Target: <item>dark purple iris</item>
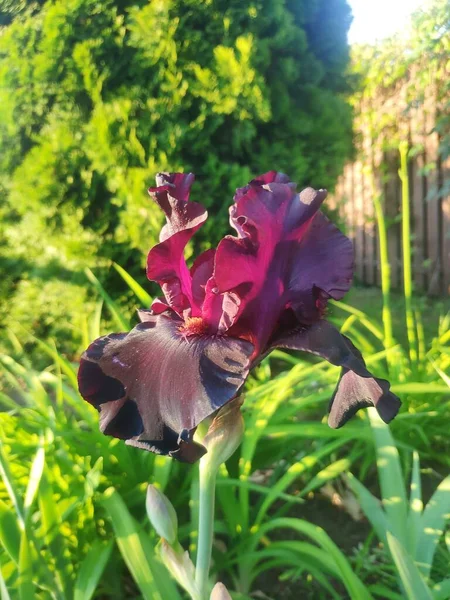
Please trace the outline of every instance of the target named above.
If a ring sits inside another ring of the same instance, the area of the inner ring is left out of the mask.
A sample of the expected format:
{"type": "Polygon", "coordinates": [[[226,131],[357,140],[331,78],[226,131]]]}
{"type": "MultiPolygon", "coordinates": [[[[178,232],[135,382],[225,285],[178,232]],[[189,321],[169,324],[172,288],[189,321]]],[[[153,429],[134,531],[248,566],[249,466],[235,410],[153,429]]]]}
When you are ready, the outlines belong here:
{"type": "Polygon", "coordinates": [[[200,204],[189,201],[189,192],[195,177],[191,174],[159,174],[156,187],[148,191],[166,215],[166,224],[161,231],[160,243],[149,251],[147,267],[148,278],[160,284],[165,298],[155,300],[150,309],[138,311],[141,321],[130,333],[111,334],[94,341],[82,356],[78,377],[80,394],[100,411],[100,427],[103,433],[125,440],[128,444],[190,462],[197,460],[206,450],[192,439],[198,424],[239,394],[251,368],[274,348],[286,348],[311,352],[343,368],[330,404],[329,425],[340,428],[361,407],[375,406],[384,421],[388,422],[398,413],[400,401],[389,389],[389,383],[370,374],[360,353],[349,340],[323,318],[328,298],[341,299],[350,287],[353,267],[352,244],[319,210],[327,191],[308,188],[297,194],[295,185],[283,174],[272,171],[255,179],[245,187],[237,190],[230,212],[230,222],[238,236],[226,236],[217,247],[201,254],[189,269],[184,259],[184,249],[193,235],[207,219],[207,212],[200,204]]]}

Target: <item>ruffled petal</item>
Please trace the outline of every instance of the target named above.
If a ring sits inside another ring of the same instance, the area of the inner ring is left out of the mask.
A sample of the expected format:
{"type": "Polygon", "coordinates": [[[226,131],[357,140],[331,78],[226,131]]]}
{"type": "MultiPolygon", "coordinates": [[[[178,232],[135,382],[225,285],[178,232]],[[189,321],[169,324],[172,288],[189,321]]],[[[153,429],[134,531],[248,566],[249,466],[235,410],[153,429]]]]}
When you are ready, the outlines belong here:
{"type": "Polygon", "coordinates": [[[284,348],[309,352],[325,359],[335,365],[342,367],[340,378],[329,406],[329,425],[333,428],[338,428],[345,424],[359,409],[371,406],[375,406],[382,419],[388,424],[397,414],[401,405],[399,398],[391,392],[389,382],[383,379],[375,378],[367,369],[361,354],[351,341],[328,322],[322,320],[309,327],[303,327],[294,332],[279,336],[272,340],[270,348],[284,348]]]}
{"type": "Polygon", "coordinates": [[[218,327],[217,299],[212,298],[211,294],[220,295],[229,307],[230,293],[233,299],[233,310],[227,313],[226,325],[234,336],[244,330],[251,331],[258,349],[264,348],[282,312],[287,308],[293,308],[300,323],[309,324],[322,317],[328,297],[341,298],[350,287],[353,269],[353,252],[351,242],[318,210],[326,195],[326,191],[308,188],[297,194],[293,183],[283,174],[270,172],[254,180],[246,187],[238,190],[235,197],[236,203],[230,208],[230,221],[238,233],[238,237],[226,236],[220,243],[216,251],[214,274],[208,286],[204,305],[203,318],[218,327]]]}
{"type": "Polygon", "coordinates": [[[160,243],[150,250],[147,261],[147,277],[159,283],[169,305],[181,316],[191,316],[193,300],[191,276],[183,256],[186,245],[194,234],[201,226],[207,218],[207,213],[202,205],[189,201],[190,188],[194,180],[194,174],[169,173],[157,174],[157,187],[149,188],[149,194],[166,214],[166,224],[163,228],[160,235],[160,243]]]}
{"type": "Polygon", "coordinates": [[[198,256],[190,270],[192,281],[193,316],[200,316],[202,312],[202,306],[205,299],[207,281],[212,277],[214,268],[215,249],[209,249],[198,256]]]}
{"type": "Polygon", "coordinates": [[[140,317],[145,320],[127,334],[112,334],[98,339],[83,353],[78,376],[80,394],[100,411],[100,428],[105,434],[126,440],[127,444],[163,454],[168,454],[183,461],[194,462],[206,451],[193,441],[193,434],[198,424],[234,397],[245,381],[250,365],[249,358],[253,351],[251,344],[237,339],[215,336],[183,336],[182,321],[163,315],[152,315],[145,310],[140,317]]]}

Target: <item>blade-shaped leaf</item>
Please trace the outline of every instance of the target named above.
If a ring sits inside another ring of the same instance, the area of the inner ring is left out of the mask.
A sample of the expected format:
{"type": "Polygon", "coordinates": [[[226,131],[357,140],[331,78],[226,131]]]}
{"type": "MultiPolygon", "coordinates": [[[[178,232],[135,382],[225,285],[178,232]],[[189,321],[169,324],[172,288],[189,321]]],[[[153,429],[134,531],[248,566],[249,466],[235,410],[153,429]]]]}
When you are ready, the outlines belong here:
{"type": "Polygon", "coordinates": [[[433,597],[434,600],[448,600],[450,597],[450,579],[446,579],[434,585],[432,589],[433,597]]]}
{"type": "Polygon", "coordinates": [[[11,600],[11,596],[10,596],[0,568],[0,599],[3,600],[11,600]]]}
{"type": "Polygon", "coordinates": [[[301,492],[301,495],[304,496],[315,489],[320,488],[327,482],[337,477],[350,468],[351,462],[348,458],[343,458],[332,463],[323,469],[313,477],[309,483],[305,486],[301,492]]]}
{"type": "Polygon", "coordinates": [[[12,508],[10,508],[7,504],[0,500],[0,543],[13,561],[17,564],[19,559],[20,543],[20,537],[21,535],[17,518],[12,508]]]}
{"type": "Polygon", "coordinates": [[[419,563],[421,571],[426,577],[429,575],[436,547],[443,533],[446,523],[450,518],[450,476],[447,476],[440,484],[425,507],[421,520],[421,533],[417,543],[416,560],[419,563]]]}
{"type": "Polygon", "coordinates": [[[142,541],[142,535],[128,511],[122,499],[114,489],[110,488],[104,493],[104,504],[111,518],[118,546],[125,562],[137,585],[146,600],[153,600],[160,597],[159,591],[149,564],[149,561],[144,552],[142,541]]]}
{"type": "Polygon", "coordinates": [[[406,544],[407,538],[407,501],[405,488],[399,455],[388,425],[383,422],[374,408],[369,408],[368,411],[376,445],[377,461],[377,465],[382,496],[382,502],[389,524],[389,529],[394,533],[401,543],[406,544]]]}
{"type": "Polygon", "coordinates": [[[27,533],[24,529],[21,535],[18,571],[18,580],[17,584],[19,592],[19,596],[20,600],[28,600],[35,597],[34,594],[35,589],[32,581],[33,573],[33,562],[31,546],[31,542],[28,538],[27,533]]]}
{"type": "Polygon", "coordinates": [[[10,498],[15,509],[19,523],[24,528],[23,504],[21,499],[16,490],[14,482],[10,472],[9,463],[4,451],[2,443],[0,439],[0,474],[3,480],[3,482],[10,498]]]}
{"type": "Polygon", "coordinates": [[[152,302],[152,298],[140,284],[129,274],[122,267],[115,263],[113,263],[113,266],[128,286],[134,293],[139,300],[143,303],[145,307],[149,307],[152,302]]]}
{"type": "Polygon", "coordinates": [[[104,494],[104,504],[111,518],[118,546],[124,560],[145,600],[165,600],[165,598],[172,598],[176,600],[180,598],[175,586],[161,565],[157,563],[147,537],[138,527],[116,489],[110,488],[104,494]],[[157,579],[154,574],[160,575],[157,579]]]}
{"type": "Polygon", "coordinates": [[[433,595],[422,577],[419,570],[411,557],[396,537],[388,531],[387,534],[387,540],[390,551],[396,566],[408,600],[433,600],[433,595]]]}
{"type": "Polygon", "coordinates": [[[54,586],[60,590],[62,597],[71,596],[71,589],[72,583],[70,575],[71,573],[71,565],[68,557],[70,554],[66,551],[67,545],[67,541],[65,536],[61,535],[60,531],[61,517],[59,507],[54,497],[52,486],[50,482],[47,468],[45,468],[39,485],[38,498],[41,520],[41,529],[40,536],[48,547],[52,555],[55,562],[54,586]]]}
{"type": "Polygon", "coordinates": [[[346,440],[338,439],[326,445],[315,452],[302,458],[299,462],[290,466],[286,472],[273,486],[259,509],[255,524],[259,525],[272,504],[275,502],[279,494],[284,492],[292,483],[306,471],[312,468],[323,458],[341,446],[346,440]]]}
{"type": "Polygon", "coordinates": [[[100,283],[98,279],[90,269],[86,268],[85,271],[86,276],[93,285],[103,299],[118,327],[123,331],[129,331],[130,325],[128,321],[122,313],[120,309],[108,294],[100,283]]]}
{"type": "Polygon", "coordinates": [[[75,586],[74,596],[74,600],[90,600],[92,597],[99,583],[112,551],[112,542],[104,543],[96,540],[81,563],[75,586]]]}
{"type": "Polygon", "coordinates": [[[378,597],[382,600],[404,600],[404,597],[398,593],[394,592],[385,586],[381,584],[375,584],[369,586],[370,591],[374,593],[378,597]]]}
{"type": "Polygon", "coordinates": [[[421,488],[420,465],[419,454],[415,451],[413,454],[413,464],[410,489],[410,503],[408,519],[408,548],[411,556],[415,556],[417,544],[420,535],[421,523],[421,518],[423,507],[421,488]]]}
{"type": "Polygon", "coordinates": [[[384,511],[379,500],[360,482],[349,472],[348,479],[351,487],[357,498],[364,513],[372,525],[380,541],[386,543],[386,533],[389,527],[389,524],[384,511]]]}
{"type": "Polygon", "coordinates": [[[172,459],[166,456],[160,455],[156,455],[154,459],[153,472],[153,483],[157,483],[163,492],[170,478],[170,474],[174,463],[172,459]]]}
{"type": "Polygon", "coordinates": [[[36,454],[33,460],[28,480],[27,490],[25,496],[24,507],[25,519],[28,520],[30,516],[30,511],[37,494],[39,487],[45,463],[45,451],[43,446],[41,445],[38,449],[36,454]]]}
{"type": "Polygon", "coordinates": [[[335,563],[337,569],[341,580],[345,586],[351,598],[362,600],[372,600],[372,596],[368,590],[361,581],[355,574],[348,560],[324,530],[319,527],[302,520],[293,518],[278,518],[270,521],[261,526],[258,531],[254,534],[251,546],[248,551],[253,551],[261,539],[274,529],[283,528],[288,528],[308,537],[321,547],[335,563]]]}

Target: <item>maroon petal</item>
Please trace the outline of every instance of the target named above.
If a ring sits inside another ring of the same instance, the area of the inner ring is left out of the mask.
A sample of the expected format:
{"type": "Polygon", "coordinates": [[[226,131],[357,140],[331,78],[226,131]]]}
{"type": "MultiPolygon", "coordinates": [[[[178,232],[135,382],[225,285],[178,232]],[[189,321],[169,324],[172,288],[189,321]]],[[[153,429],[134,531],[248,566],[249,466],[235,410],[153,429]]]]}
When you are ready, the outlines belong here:
{"type": "Polygon", "coordinates": [[[329,407],[329,425],[334,428],[338,428],[345,424],[359,409],[371,406],[375,406],[382,419],[386,422],[390,422],[398,413],[401,403],[398,397],[390,391],[389,381],[374,377],[367,369],[361,354],[349,339],[343,335],[327,321],[322,320],[309,327],[304,327],[292,333],[277,337],[271,343],[271,348],[279,347],[304,351],[320,356],[335,365],[342,367],[341,375],[329,407]]]}
{"type": "Polygon", "coordinates": [[[205,297],[207,281],[212,277],[214,268],[215,249],[209,249],[198,256],[190,270],[192,281],[192,297],[193,301],[192,316],[200,316],[202,312],[202,307],[205,297]]]}
{"type": "Polygon", "coordinates": [[[351,242],[318,210],[326,195],[326,191],[308,188],[297,194],[293,183],[283,174],[271,172],[256,179],[236,193],[236,202],[230,210],[230,220],[238,233],[238,237],[228,236],[221,241],[216,251],[214,275],[208,284],[203,313],[203,318],[218,327],[218,315],[225,315],[229,327],[237,326],[229,332],[238,336],[245,330],[252,332],[259,351],[265,346],[282,312],[287,308],[293,309],[300,323],[310,324],[322,316],[328,297],[341,298],[350,287],[353,267],[353,252],[351,242]],[[230,293],[234,307],[227,313],[222,305],[222,313],[216,309],[221,300],[230,307],[230,293]],[[220,301],[214,298],[213,294],[222,296],[220,301]]]}
{"type": "Polygon", "coordinates": [[[156,281],[160,284],[168,303],[180,316],[190,316],[193,301],[191,276],[183,256],[186,245],[194,234],[201,226],[207,218],[207,213],[203,206],[189,201],[190,188],[194,180],[194,175],[177,173],[165,174],[157,174],[156,179],[158,186],[149,189],[149,194],[166,214],[166,224],[163,228],[160,235],[160,243],[150,250],[147,261],[147,275],[149,279],[156,281]]]}
{"type": "Polygon", "coordinates": [[[100,429],[106,434],[126,440],[126,443],[158,453],[168,454],[184,461],[193,462],[205,452],[204,448],[193,442],[193,434],[197,425],[235,396],[245,381],[249,368],[249,358],[254,348],[247,342],[228,337],[194,336],[185,337],[180,329],[183,324],[181,320],[162,315],[152,316],[147,312],[141,316],[146,319],[127,334],[113,334],[97,339],[82,356],[78,377],[80,394],[100,411],[100,429]]]}

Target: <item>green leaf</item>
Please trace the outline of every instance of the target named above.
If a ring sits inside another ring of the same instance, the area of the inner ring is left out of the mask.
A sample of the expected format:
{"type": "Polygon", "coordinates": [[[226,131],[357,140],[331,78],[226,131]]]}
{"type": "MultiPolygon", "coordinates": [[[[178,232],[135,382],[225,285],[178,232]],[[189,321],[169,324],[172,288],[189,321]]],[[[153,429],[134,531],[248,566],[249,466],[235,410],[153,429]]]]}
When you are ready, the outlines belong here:
{"type": "Polygon", "coordinates": [[[148,538],[137,526],[121,497],[116,490],[110,488],[105,492],[103,502],[112,521],[117,543],[123,558],[130,572],[145,600],[164,600],[169,597],[176,600],[180,597],[174,585],[162,566],[157,563],[148,538]],[[155,574],[159,575],[157,579],[155,574]]]}
{"type": "Polygon", "coordinates": [[[27,488],[25,496],[24,507],[25,520],[28,521],[31,515],[31,508],[36,497],[39,487],[45,463],[45,451],[43,446],[38,448],[38,449],[33,461],[29,475],[27,488]]]}
{"type": "Polygon", "coordinates": [[[18,403],[16,402],[11,398],[7,395],[2,392],[0,392],[0,404],[4,407],[9,410],[17,410],[19,407],[18,403]]]}
{"type": "Polygon", "coordinates": [[[164,490],[168,482],[169,482],[170,476],[174,462],[171,458],[161,455],[156,455],[154,459],[153,470],[153,483],[157,483],[162,491],[164,490]]]}
{"type": "Polygon", "coordinates": [[[302,458],[300,461],[290,466],[282,477],[270,488],[270,492],[264,500],[258,512],[255,522],[256,526],[261,523],[270,507],[277,499],[280,493],[282,493],[301,475],[306,471],[312,468],[323,458],[341,446],[346,440],[338,439],[326,445],[315,452],[302,458]]]}
{"type": "Polygon", "coordinates": [[[419,564],[421,571],[425,577],[429,576],[435,550],[444,530],[446,522],[450,519],[450,474],[440,484],[425,507],[421,519],[421,533],[417,545],[416,560],[419,564]]]}
{"type": "Polygon", "coordinates": [[[371,332],[377,339],[382,340],[384,336],[382,331],[376,324],[373,320],[369,318],[367,314],[362,311],[351,306],[341,301],[330,300],[330,304],[331,304],[341,309],[350,314],[356,316],[360,320],[361,324],[365,326],[367,330],[371,332]]]}
{"type": "Polygon", "coordinates": [[[53,343],[47,343],[40,339],[30,334],[29,335],[47,355],[51,357],[60,368],[69,381],[72,387],[76,390],[78,389],[77,375],[77,371],[71,363],[63,356],[59,353],[53,343]]]}
{"type": "Polygon", "coordinates": [[[120,496],[112,487],[105,492],[103,501],[112,521],[117,543],[124,560],[138,587],[146,600],[162,600],[149,563],[149,559],[146,555],[143,548],[142,535],[128,511],[125,504],[120,496]]]}
{"type": "Polygon", "coordinates": [[[100,483],[101,476],[103,471],[103,457],[99,457],[96,461],[92,468],[86,473],[85,482],[85,491],[86,497],[92,496],[98,487],[100,483]]]}
{"type": "Polygon", "coordinates": [[[389,528],[389,524],[384,511],[379,500],[360,482],[349,472],[348,479],[351,487],[357,498],[364,513],[371,523],[380,541],[386,543],[386,533],[389,528]]]}
{"type": "Polygon", "coordinates": [[[3,576],[2,572],[0,567],[0,600],[11,600],[11,596],[10,596],[5,582],[3,576]]]}
{"type": "Polygon", "coordinates": [[[340,459],[332,463],[317,473],[306,486],[302,489],[301,494],[303,496],[316,489],[322,487],[327,482],[337,477],[350,468],[351,462],[347,457],[343,459],[340,459]]]}
{"type": "Polygon", "coordinates": [[[71,570],[71,566],[68,559],[67,544],[66,537],[60,534],[61,517],[59,507],[56,502],[48,475],[48,469],[44,467],[44,471],[39,486],[38,498],[42,528],[38,536],[42,538],[49,549],[55,562],[55,568],[53,572],[53,577],[54,581],[53,588],[57,588],[60,591],[62,598],[73,595],[69,592],[72,584],[70,576],[71,570]]]}
{"type": "Polygon", "coordinates": [[[93,285],[103,299],[117,325],[121,331],[127,331],[131,328],[129,322],[123,315],[119,308],[104,289],[94,274],[90,269],[86,268],[85,271],[86,276],[93,285]]]}
{"type": "MultiPolygon", "coordinates": [[[[327,591],[332,599],[340,600],[342,597],[334,591],[327,579],[330,575],[335,578],[339,578],[340,574],[333,559],[322,549],[310,543],[294,541],[288,541],[284,542],[275,542],[270,544],[266,549],[260,550],[248,556],[248,559],[258,563],[258,566],[252,570],[252,581],[266,571],[270,574],[274,568],[285,569],[290,566],[295,567],[295,572],[291,575],[297,578],[305,571],[309,572],[327,591]]],[[[285,577],[289,577],[288,572],[285,577]]]]}
{"type": "Polygon", "coordinates": [[[410,489],[410,499],[408,519],[407,529],[408,533],[408,548],[411,556],[415,556],[417,544],[421,531],[421,519],[423,507],[421,488],[420,465],[419,454],[414,450],[413,457],[413,464],[410,489]]]}
{"type": "MultiPolygon", "coordinates": [[[[220,468],[216,484],[216,500],[224,515],[224,520],[231,538],[235,538],[241,527],[241,506],[238,501],[237,496],[235,492],[239,485],[245,485],[249,483],[248,481],[242,482],[234,479],[234,483],[229,483],[233,481],[229,476],[226,465],[222,464],[220,468]]],[[[264,486],[260,486],[265,489],[264,486]]]]}
{"type": "Polygon", "coordinates": [[[362,600],[371,600],[372,596],[362,582],[354,573],[352,567],[347,559],[323,529],[300,519],[288,518],[278,518],[262,525],[254,536],[250,550],[251,552],[258,543],[260,539],[267,535],[270,531],[280,528],[288,528],[308,537],[321,547],[335,563],[337,571],[351,598],[362,600]]]}
{"type": "Polygon", "coordinates": [[[447,385],[431,382],[427,383],[417,382],[410,382],[408,383],[396,383],[392,384],[391,388],[394,393],[399,394],[409,394],[413,395],[418,394],[449,394],[449,389],[447,385]]]}
{"type": "Polygon", "coordinates": [[[380,584],[375,584],[369,586],[370,591],[380,598],[382,600],[404,600],[404,597],[398,593],[394,592],[385,586],[380,584]]]}
{"type": "Polygon", "coordinates": [[[312,439],[323,438],[327,439],[336,438],[347,438],[348,440],[357,439],[367,439],[371,429],[363,423],[353,424],[348,424],[345,428],[339,429],[332,429],[326,424],[314,422],[301,422],[267,426],[264,431],[264,435],[272,437],[303,437],[312,439]]]}
{"type": "Polygon", "coordinates": [[[23,503],[15,488],[9,467],[8,461],[3,450],[3,445],[0,439],[0,475],[2,476],[3,482],[10,498],[15,509],[20,526],[24,528],[24,522],[23,503]]]}
{"type": "Polygon", "coordinates": [[[407,501],[405,487],[398,452],[393,439],[389,427],[381,419],[378,415],[375,408],[369,408],[368,411],[376,445],[377,465],[382,496],[382,502],[389,524],[389,529],[394,533],[401,543],[407,544],[407,501]]]}
{"type": "Polygon", "coordinates": [[[448,600],[450,597],[450,579],[446,579],[434,585],[432,589],[433,599],[436,600],[448,600]]]}
{"type": "Polygon", "coordinates": [[[74,596],[74,600],[90,600],[94,594],[111,554],[112,548],[112,542],[104,543],[96,540],[93,544],[81,563],[75,585],[74,596]]]}
{"type": "Polygon", "coordinates": [[[131,290],[145,307],[150,307],[152,302],[152,298],[140,284],[120,266],[113,262],[113,266],[127,284],[131,290]]]}
{"type": "Polygon", "coordinates": [[[35,597],[34,594],[35,589],[32,581],[33,575],[33,560],[32,555],[31,542],[28,538],[27,532],[24,530],[21,535],[20,546],[18,570],[18,582],[17,582],[20,600],[28,600],[35,597]]]}
{"type": "Polygon", "coordinates": [[[94,313],[93,314],[89,321],[89,332],[88,334],[89,338],[84,345],[86,347],[92,340],[96,339],[101,336],[101,320],[103,308],[103,299],[100,299],[96,304],[94,313]]]}
{"type": "Polygon", "coordinates": [[[419,570],[411,557],[400,542],[389,530],[387,533],[387,540],[390,551],[398,571],[399,576],[405,591],[408,600],[433,600],[433,595],[423,579],[419,570]]]}
{"type": "Polygon", "coordinates": [[[0,542],[13,561],[17,564],[19,560],[20,542],[21,533],[19,527],[17,518],[12,509],[0,499],[0,542]]]}
{"type": "MultiPolygon", "coordinates": [[[[251,481],[241,481],[237,479],[231,478],[218,478],[217,483],[218,488],[231,487],[235,489],[241,486],[245,486],[251,491],[267,496],[270,492],[271,488],[264,485],[258,484],[251,481]]],[[[278,496],[279,499],[288,502],[303,505],[306,501],[298,496],[286,493],[280,493],[278,496]]]]}

